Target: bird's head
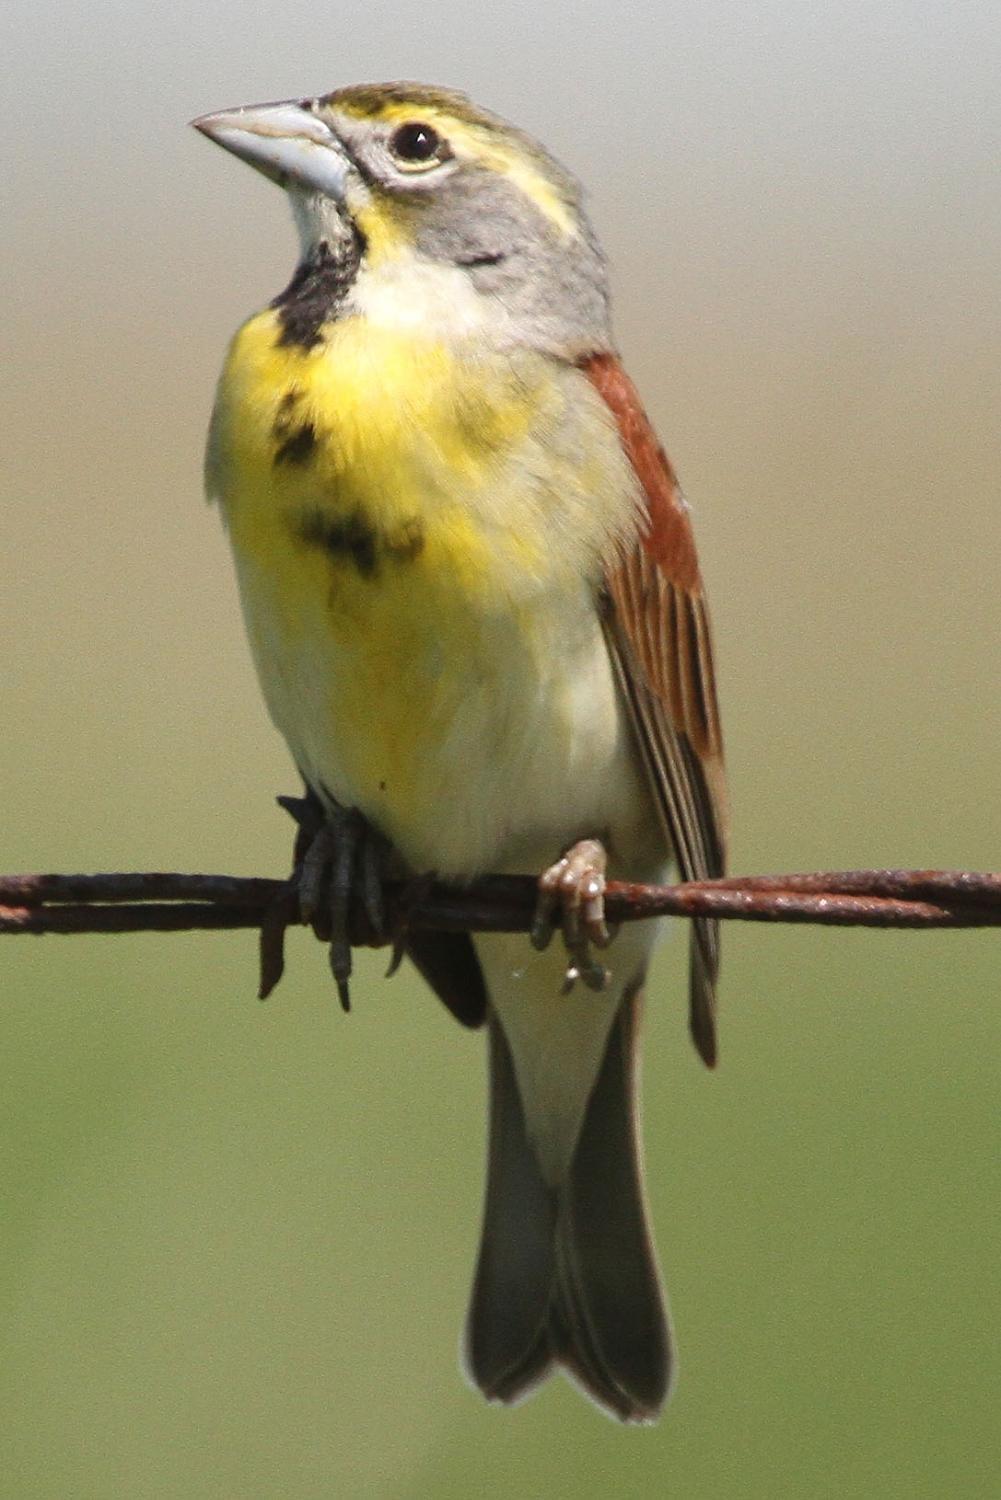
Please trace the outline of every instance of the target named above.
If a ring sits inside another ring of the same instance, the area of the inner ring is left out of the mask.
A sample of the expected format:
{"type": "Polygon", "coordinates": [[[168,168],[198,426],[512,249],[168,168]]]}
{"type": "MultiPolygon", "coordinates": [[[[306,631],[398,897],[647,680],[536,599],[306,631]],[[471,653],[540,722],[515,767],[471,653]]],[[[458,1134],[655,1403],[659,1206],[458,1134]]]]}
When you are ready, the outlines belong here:
{"type": "Polygon", "coordinates": [[[286,189],[301,237],[304,264],[333,248],[353,260],[352,309],[373,316],[492,337],[573,357],[609,346],[608,303],[604,262],[584,213],[578,183],[537,142],[455,92],[417,83],[351,86],[320,97],[238,108],[204,116],[192,122],[199,130],[286,189]]]}

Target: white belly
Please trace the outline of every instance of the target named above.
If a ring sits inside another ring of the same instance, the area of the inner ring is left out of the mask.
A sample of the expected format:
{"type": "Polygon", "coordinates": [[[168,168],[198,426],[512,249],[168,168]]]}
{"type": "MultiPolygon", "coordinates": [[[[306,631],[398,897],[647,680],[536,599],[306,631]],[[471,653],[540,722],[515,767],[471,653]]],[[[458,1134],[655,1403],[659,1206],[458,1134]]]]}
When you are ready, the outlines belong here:
{"type": "Polygon", "coordinates": [[[613,856],[644,844],[654,822],[590,590],[583,582],[572,594],[540,595],[518,610],[470,619],[438,636],[433,630],[397,628],[381,648],[379,631],[331,632],[328,599],[323,595],[301,597],[293,627],[269,597],[267,580],[245,565],[238,570],[248,630],[269,709],[303,773],[318,792],[359,809],[390,839],[414,870],[461,876],[489,870],[534,870],[555,859],[568,843],[589,833],[611,839],[613,856]]]}

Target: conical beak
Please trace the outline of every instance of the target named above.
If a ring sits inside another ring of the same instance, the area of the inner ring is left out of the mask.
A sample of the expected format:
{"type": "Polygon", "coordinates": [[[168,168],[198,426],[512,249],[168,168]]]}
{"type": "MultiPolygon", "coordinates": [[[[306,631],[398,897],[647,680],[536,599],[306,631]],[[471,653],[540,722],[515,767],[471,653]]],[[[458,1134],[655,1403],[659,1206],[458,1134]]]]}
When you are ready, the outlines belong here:
{"type": "Polygon", "coordinates": [[[296,185],[342,201],[350,162],[338,138],[306,105],[292,100],[244,107],[201,116],[191,122],[194,127],[283,187],[296,185]]]}

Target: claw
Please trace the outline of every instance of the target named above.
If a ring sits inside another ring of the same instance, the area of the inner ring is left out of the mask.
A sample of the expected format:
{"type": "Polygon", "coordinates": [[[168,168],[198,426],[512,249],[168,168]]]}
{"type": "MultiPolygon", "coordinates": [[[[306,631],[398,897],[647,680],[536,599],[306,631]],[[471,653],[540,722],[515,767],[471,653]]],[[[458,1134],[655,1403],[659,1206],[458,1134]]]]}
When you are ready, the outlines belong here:
{"type": "Polygon", "coordinates": [[[353,875],[360,833],[359,818],[354,809],[335,813],[328,825],[333,846],[330,867],[329,909],[330,927],[330,966],[335,979],[342,1010],[350,1012],[349,980],[352,970],[352,960],[349,925],[353,875]]]}
{"type": "Polygon", "coordinates": [[[564,995],[571,991],[578,979],[595,992],[603,990],[610,980],[609,971],[593,957],[590,947],[606,948],[613,937],[604,919],[604,897],[607,856],[601,843],[593,838],[579,841],[540,877],[538,901],[530,933],[532,945],[540,951],[548,946],[557,925],[561,925],[569,960],[563,987],[564,995]]]}
{"type": "Polygon", "coordinates": [[[532,946],[539,951],[543,951],[550,945],[555,928],[553,914],[556,899],[541,889],[529,935],[532,946]]]}
{"type": "Polygon", "coordinates": [[[571,994],[580,975],[578,968],[573,963],[569,963],[566,969],[563,982],[561,986],[561,995],[565,997],[571,994]]]}
{"type": "Polygon", "coordinates": [[[346,1014],[351,1013],[351,1004],[349,984],[350,970],[350,949],[348,949],[348,973],[344,974],[341,969],[343,962],[343,955],[337,952],[332,943],[329,952],[329,960],[332,973],[334,977],[341,1009],[346,1014]]]}
{"type": "Polygon", "coordinates": [[[397,934],[392,943],[390,960],[384,975],[386,979],[392,978],[398,971],[406,954],[406,946],[405,937],[401,934],[397,934]]]}
{"type": "MultiPolygon", "coordinates": [[[[291,891],[301,922],[311,926],[318,937],[329,943],[329,960],[341,1006],[347,1012],[351,1007],[349,982],[352,974],[352,904],[357,893],[361,909],[354,908],[356,918],[363,916],[369,930],[358,939],[379,944],[386,940],[387,919],[383,888],[387,844],[357,809],[336,806],[328,812],[311,791],[303,798],[279,798],[280,803],[298,823],[291,891]]],[[[269,992],[281,970],[280,938],[269,932],[262,953],[262,991],[269,992]]]]}
{"type": "Polygon", "coordinates": [[[570,993],[578,979],[588,988],[595,992],[601,992],[606,988],[611,977],[610,971],[593,957],[588,940],[582,937],[576,940],[572,947],[568,942],[567,949],[570,961],[565,974],[563,989],[564,994],[570,993]]]}

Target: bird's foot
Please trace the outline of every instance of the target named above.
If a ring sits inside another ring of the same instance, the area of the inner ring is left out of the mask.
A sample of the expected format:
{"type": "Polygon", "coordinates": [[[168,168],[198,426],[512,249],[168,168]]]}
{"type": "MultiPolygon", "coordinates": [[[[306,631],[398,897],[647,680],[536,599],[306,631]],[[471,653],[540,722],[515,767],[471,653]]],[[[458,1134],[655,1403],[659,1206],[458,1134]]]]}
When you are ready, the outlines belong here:
{"type": "Polygon", "coordinates": [[[384,879],[391,873],[392,848],[356,808],[336,807],[329,812],[311,791],[303,798],[279,798],[280,803],[293,816],[298,826],[290,888],[302,922],[312,927],[317,937],[329,944],[330,964],[343,1010],[350,1010],[349,982],[352,970],[351,937],[362,926],[364,943],[377,947],[390,940],[383,886],[384,879]]]}
{"type": "Polygon", "coordinates": [[[595,839],[584,839],[573,845],[562,858],[543,872],[539,879],[539,895],[530,935],[533,946],[540,951],[547,947],[557,926],[561,927],[569,960],[564,983],[564,993],[568,993],[579,978],[591,990],[602,991],[610,979],[609,971],[595,958],[591,948],[607,948],[613,935],[606,924],[604,912],[605,875],[607,867],[607,854],[601,842],[595,839]]]}

